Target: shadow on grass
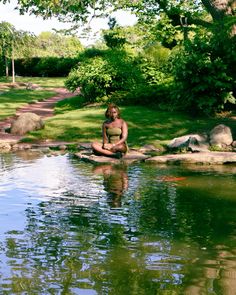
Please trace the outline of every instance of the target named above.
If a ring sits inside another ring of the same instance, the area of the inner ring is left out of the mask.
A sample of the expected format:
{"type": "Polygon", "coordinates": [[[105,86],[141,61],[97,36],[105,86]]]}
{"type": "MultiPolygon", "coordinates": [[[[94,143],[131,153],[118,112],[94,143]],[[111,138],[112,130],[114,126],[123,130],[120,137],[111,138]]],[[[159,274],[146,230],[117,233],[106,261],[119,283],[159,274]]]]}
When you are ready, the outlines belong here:
{"type": "MultiPolygon", "coordinates": [[[[128,143],[130,147],[135,146],[141,146],[147,144],[164,144],[176,137],[192,133],[209,133],[212,128],[218,124],[224,124],[230,127],[235,137],[236,125],[236,120],[228,118],[193,118],[185,114],[173,112],[167,112],[155,110],[146,107],[138,106],[121,107],[122,117],[127,122],[129,128],[128,143]]],[[[46,122],[46,126],[44,130],[31,133],[35,139],[47,139],[83,142],[102,141],[102,124],[105,119],[104,113],[107,108],[103,106],[99,107],[84,108],[66,112],[49,119],[46,122]]]]}
{"type": "Polygon", "coordinates": [[[236,133],[236,120],[229,118],[194,118],[188,115],[182,113],[172,112],[158,111],[143,107],[137,106],[133,106],[131,107],[127,107],[122,109],[123,118],[124,117],[128,123],[129,127],[129,141],[133,144],[137,143],[140,145],[150,143],[150,141],[167,141],[180,136],[193,133],[205,133],[209,134],[210,130],[218,124],[224,124],[230,127],[235,139],[236,133]]]}

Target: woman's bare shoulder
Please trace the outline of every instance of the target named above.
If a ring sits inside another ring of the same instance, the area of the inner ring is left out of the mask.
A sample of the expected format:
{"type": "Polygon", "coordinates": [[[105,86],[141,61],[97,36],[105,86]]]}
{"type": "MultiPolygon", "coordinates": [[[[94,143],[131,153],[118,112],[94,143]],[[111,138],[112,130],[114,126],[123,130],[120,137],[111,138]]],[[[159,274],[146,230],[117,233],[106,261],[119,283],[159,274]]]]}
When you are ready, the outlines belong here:
{"type": "Polygon", "coordinates": [[[122,125],[124,124],[127,125],[127,122],[123,119],[119,119],[122,121],[119,121],[123,124],[122,125]]]}
{"type": "Polygon", "coordinates": [[[103,126],[107,126],[110,122],[111,121],[107,119],[107,121],[106,119],[103,123],[103,126]]]}

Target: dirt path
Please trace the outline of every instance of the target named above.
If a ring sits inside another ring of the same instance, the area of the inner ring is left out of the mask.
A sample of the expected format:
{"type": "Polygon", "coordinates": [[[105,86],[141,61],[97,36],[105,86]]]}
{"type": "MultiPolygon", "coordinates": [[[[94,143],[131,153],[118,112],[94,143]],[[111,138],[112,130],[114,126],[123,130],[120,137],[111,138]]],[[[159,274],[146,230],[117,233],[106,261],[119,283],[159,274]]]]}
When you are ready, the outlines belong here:
{"type": "Polygon", "coordinates": [[[11,127],[11,123],[16,119],[16,117],[23,113],[30,112],[34,113],[38,115],[43,119],[54,116],[53,115],[54,107],[57,102],[66,98],[72,97],[76,95],[68,91],[64,88],[58,88],[54,90],[58,93],[56,95],[50,98],[43,101],[31,104],[27,104],[27,105],[16,110],[16,115],[4,119],[4,120],[0,121],[0,141],[15,142],[16,142],[22,138],[23,138],[23,136],[19,136],[13,135],[9,133],[6,133],[5,130],[11,127]]]}

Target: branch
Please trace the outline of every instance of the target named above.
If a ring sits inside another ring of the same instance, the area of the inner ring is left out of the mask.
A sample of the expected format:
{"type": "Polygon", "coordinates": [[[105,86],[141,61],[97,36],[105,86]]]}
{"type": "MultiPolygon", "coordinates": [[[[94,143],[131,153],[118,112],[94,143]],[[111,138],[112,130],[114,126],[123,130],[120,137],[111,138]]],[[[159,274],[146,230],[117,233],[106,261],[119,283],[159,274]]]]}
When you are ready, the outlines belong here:
{"type": "Polygon", "coordinates": [[[217,20],[221,19],[223,14],[221,13],[223,12],[218,9],[213,5],[212,6],[212,1],[210,0],[201,0],[201,1],[206,9],[210,14],[212,16],[213,20],[217,20]]]}

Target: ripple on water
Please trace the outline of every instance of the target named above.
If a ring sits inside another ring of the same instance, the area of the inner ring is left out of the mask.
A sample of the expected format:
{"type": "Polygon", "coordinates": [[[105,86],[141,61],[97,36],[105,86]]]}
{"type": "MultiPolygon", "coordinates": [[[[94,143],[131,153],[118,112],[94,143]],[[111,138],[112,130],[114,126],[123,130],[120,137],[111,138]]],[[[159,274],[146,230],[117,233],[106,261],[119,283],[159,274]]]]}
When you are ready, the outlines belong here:
{"type": "Polygon", "coordinates": [[[225,278],[216,275],[218,265],[224,268],[224,275],[234,275],[235,263],[235,234],[236,214],[235,199],[232,192],[235,188],[235,174],[228,172],[223,174],[216,171],[188,171],[178,167],[173,168],[167,167],[145,166],[145,164],[133,164],[127,167],[114,168],[109,166],[95,167],[91,164],[79,162],[68,155],[47,157],[42,154],[35,155],[31,153],[29,159],[26,154],[1,156],[0,211],[0,288],[9,293],[14,289],[17,293],[47,294],[49,289],[52,294],[58,294],[65,290],[72,294],[118,294],[125,294],[128,285],[132,294],[156,294],[160,289],[183,295],[184,288],[194,282],[200,282],[197,286],[203,295],[205,286],[209,286],[211,278],[207,275],[214,273],[214,280],[218,283],[225,278]]]}

